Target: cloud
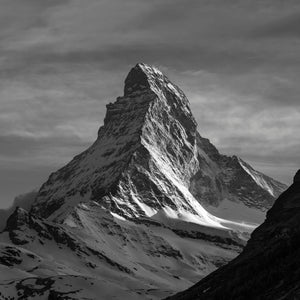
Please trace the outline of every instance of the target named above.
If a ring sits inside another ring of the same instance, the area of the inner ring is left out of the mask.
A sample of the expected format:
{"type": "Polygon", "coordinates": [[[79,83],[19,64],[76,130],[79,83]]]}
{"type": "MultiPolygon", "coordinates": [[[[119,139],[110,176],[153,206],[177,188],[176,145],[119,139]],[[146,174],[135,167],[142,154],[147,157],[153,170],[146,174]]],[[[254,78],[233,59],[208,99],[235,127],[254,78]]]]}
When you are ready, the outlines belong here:
{"type": "Polygon", "coordinates": [[[106,104],[122,94],[124,80],[131,67],[140,61],[156,65],[164,71],[170,79],[179,85],[189,97],[202,134],[210,138],[225,153],[236,154],[250,160],[254,165],[288,181],[292,163],[299,164],[297,129],[299,125],[299,62],[300,58],[299,21],[299,15],[295,13],[300,7],[299,0],[229,1],[168,0],[164,1],[127,0],[91,0],[87,1],[75,0],[17,0],[13,1],[3,0],[1,4],[0,17],[0,141],[3,146],[0,150],[1,177],[5,177],[5,173],[12,176],[6,186],[13,185],[13,173],[21,181],[17,174],[32,171],[32,181],[48,171],[52,170],[92,143],[105,116],[106,104]]]}
{"type": "Polygon", "coordinates": [[[74,148],[78,151],[78,149],[83,149],[87,146],[87,142],[81,140],[76,136],[55,136],[57,135],[50,136],[46,136],[38,137],[33,135],[29,135],[24,133],[24,135],[13,134],[5,136],[0,136],[0,142],[2,146],[0,150],[0,160],[2,156],[6,159],[9,157],[14,158],[17,156],[23,160],[33,159],[36,160],[37,156],[42,152],[46,151],[54,154],[58,148],[63,149],[58,152],[63,152],[69,149],[68,152],[75,153],[74,148]]]}
{"type": "Polygon", "coordinates": [[[273,20],[268,23],[261,26],[257,28],[253,31],[253,36],[255,37],[268,38],[300,38],[300,13],[292,13],[292,14],[279,19],[273,20]]]}

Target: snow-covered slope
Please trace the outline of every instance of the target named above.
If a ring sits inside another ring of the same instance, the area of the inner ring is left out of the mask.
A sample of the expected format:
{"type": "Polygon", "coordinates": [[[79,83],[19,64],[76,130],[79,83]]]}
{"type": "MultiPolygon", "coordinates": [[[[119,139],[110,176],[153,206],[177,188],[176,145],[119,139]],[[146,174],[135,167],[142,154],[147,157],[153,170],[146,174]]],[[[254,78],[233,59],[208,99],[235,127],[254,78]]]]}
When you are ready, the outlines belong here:
{"type": "Polygon", "coordinates": [[[34,202],[25,210],[17,207],[8,220],[4,231],[0,236],[1,250],[5,258],[0,265],[8,275],[3,277],[4,284],[0,286],[0,292],[4,295],[24,293],[31,299],[55,299],[64,293],[71,299],[130,299],[158,299],[187,287],[237,255],[254,229],[264,216],[264,211],[271,205],[274,198],[285,186],[254,170],[239,158],[221,155],[211,143],[197,132],[197,126],[184,93],[156,68],[143,64],[138,64],[130,72],[125,81],[124,96],[117,98],[116,102],[107,105],[107,113],[95,143],[65,166],[51,175],[34,197],[34,202]]]}
{"type": "Polygon", "coordinates": [[[226,230],[203,228],[199,225],[176,222],[172,220],[166,225],[160,222],[146,219],[138,223],[115,217],[109,211],[102,208],[94,202],[77,206],[73,214],[66,219],[64,224],[58,224],[38,218],[19,208],[14,213],[9,219],[5,230],[0,236],[0,265],[1,275],[0,295],[17,297],[18,293],[26,294],[25,299],[57,299],[52,297],[65,294],[70,299],[160,299],[195,283],[197,279],[201,278],[235,257],[241,250],[244,243],[237,235],[226,230]]]}
{"type": "Polygon", "coordinates": [[[226,299],[230,300],[243,299],[256,299],[277,300],[300,299],[300,278],[299,265],[300,245],[299,241],[300,233],[300,169],[295,175],[293,184],[284,192],[281,194],[267,214],[265,222],[261,225],[252,233],[251,237],[242,253],[235,259],[211,274],[192,287],[167,299],[180,300],[213,300],[226,299]]]}

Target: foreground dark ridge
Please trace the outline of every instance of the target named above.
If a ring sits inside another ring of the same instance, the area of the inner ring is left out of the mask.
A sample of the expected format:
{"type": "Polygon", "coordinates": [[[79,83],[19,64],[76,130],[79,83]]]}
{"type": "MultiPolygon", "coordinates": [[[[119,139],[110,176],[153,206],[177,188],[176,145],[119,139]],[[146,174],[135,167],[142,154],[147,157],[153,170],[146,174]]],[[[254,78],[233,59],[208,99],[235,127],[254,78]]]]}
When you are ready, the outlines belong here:
{"type": "Polygon", "coordinates": [[[272,300],[279,299],[300,299],[300,169],[295,176],[293,184],[278,198],[272,208],[268,211],[266,221],[254,231],[247,245],[242,253],[235,259],[211,274],[189,289],[166,299],[173,300],[195,300],[199,299],[212,300],[232,299],[236,300],[249,299],[268,299],[272,300]]]}

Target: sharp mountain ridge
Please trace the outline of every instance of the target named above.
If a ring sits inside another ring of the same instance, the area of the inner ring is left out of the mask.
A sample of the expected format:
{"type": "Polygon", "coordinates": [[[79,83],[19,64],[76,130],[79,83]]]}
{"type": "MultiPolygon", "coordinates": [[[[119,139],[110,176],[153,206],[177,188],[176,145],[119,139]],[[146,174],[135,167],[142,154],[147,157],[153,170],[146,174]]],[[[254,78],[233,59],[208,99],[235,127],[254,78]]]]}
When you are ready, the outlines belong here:
{"type": "Polygon", "coordinates": [[[285,189],[285,185],[255,170],[239,157],[222,155],[210,141],[200,135],[187,98],[181,90],[156,68],[145,64],[137,64],[129,73],[125,81],[124,95],[108,105],[103,127],[99,129],[97,139],[87,150],[76,156],[66,165],[51,175],[38,191],[18,198],[12,208],[0,215],[10,215],[0,234],[0,297],[24,299],[117,299],[160,299],[186,288],[234,258],[241,252],[254,228],[264,220],[266,210],[273,204],[276,197],[285,189]]]}
{"type": "Polygon", "coordinates": [[[188,100],[181,90],[156,68],[143,64],[137,64],[129,73],[125,81],[124,96],[118,98],[116,102],[108,105],[104,125],[99,129],[97,141],[88,149],[76,157],[67,165],[51,175],[46,183],[41,188],[32,207],[32,212],[42,217],[57,220],[63,220],[72,208],[80,202],[94,200],[112,212],[126,218],[151,217],[158,213],[179,215],[193,218],[202,224],[213,223],[215,227],[219,221],[204,210],[203,206],[222,217],[222,213],[214,209],[227,199],[232,204],[241,204],[243,208],[254,208],[260,213],[271,207],[275,198],[284,190],[286,186],[256,171],[240,158],[221,155],[215,147],[198,133],[196,121],[191,112],[188,100]]]}

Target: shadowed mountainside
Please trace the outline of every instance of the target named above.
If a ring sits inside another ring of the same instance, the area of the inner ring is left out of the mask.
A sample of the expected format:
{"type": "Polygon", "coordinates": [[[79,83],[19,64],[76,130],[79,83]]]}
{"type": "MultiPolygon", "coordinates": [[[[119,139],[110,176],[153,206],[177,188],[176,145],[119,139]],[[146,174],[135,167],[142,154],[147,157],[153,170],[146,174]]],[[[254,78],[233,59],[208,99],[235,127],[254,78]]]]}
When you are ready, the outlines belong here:
{"type": "Polygon", "coordinates": [[[189,289],[166,299],[173,300],[195,300],[199,299],[212,300],[232,299],[236,300],[249,299],[300,299],[300,189],[300,169],[295,176],[293,184],[278,198],[272,208],[268,211],[266,221],[254,231],[243,252],[235,259],[211,274],[189,289]]]}

